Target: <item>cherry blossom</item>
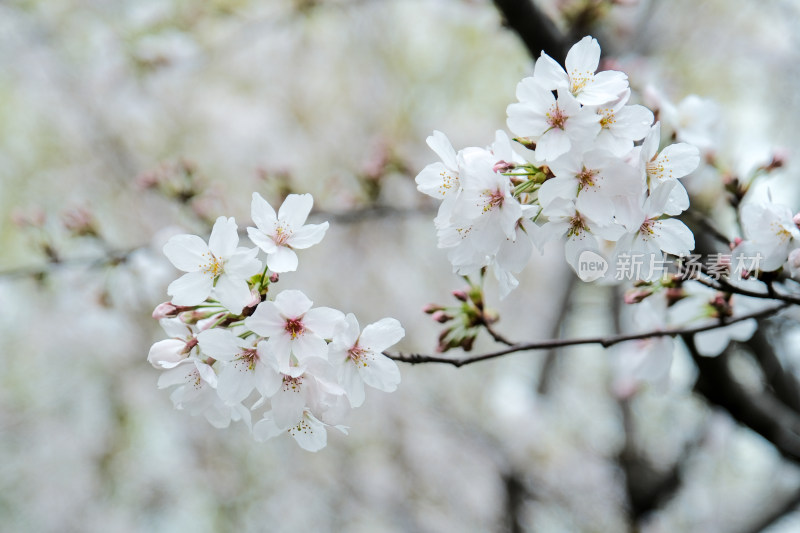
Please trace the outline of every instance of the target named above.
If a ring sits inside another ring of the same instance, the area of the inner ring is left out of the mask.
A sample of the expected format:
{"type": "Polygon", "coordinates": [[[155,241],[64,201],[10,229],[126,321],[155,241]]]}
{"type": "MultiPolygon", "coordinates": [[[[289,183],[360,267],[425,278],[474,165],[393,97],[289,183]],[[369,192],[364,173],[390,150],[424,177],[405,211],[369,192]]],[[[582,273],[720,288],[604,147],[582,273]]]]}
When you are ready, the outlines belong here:
{"type": "Polygon", "coordinates": [[[251,215],[256,227],[247,227],[248,238],[267,254],[267,266],[271,271],[279,273],[295,271],[298,265],[298,259],[294,249],[305,249],[319,243],[330,225],[326,222],[314,225],[305,223],[313,205],[313,197],[309,194],[290,194],[286,198],[276,214],[273,208],[258,193],[254,192],[251,205],[251,215]]]}
{"type": "Polygon", "coordinates": [[[218,218],[214,224],[208,244],[197,236],[188,234],[173,236],[164,246],[164,253],[176,268],[187,273],[171,283],[167,290],[173,304],[179,306],[193,306],[204,302],[212,293],[224,307],[237,314],[251,301],[251,294],[247,279],[261,271],[262,264],[256,257],[258,249],[237,248],[239,240],[235,219],[222,216],[218,218]]]}
{"type": "Polygon", "coordinates": [[[565,62],[566,70],[553,59],[543,52],[535,65],[534,78],[545,90],[567,89],[582,105],[601,105],[618,99],[628,88],[627,75],[618,71],[605,71],[596,73],[599,64],[601,51],[596,39],[586,36],[569,49],[565,62]]]}
{"type": "Polygon", "coordinates": [[[330,349],[329,356],[330,362],[338,367],[339,381],[345,389],[352,407],[359,407],[365,399],[364,384],[386,392],[391,392],[395,390],[401,379],[396,363],[381,353],[399,341],[406,333],[396,318],[386,318],[366,326],[362,332],[355,316],[351,313],[346,316],[344,324],[334,336],[330,349]]]}
{"type": "Polygon", "coordinates": [[[795,222],[791,209],[787,206],[771,202],[757,203],[746,203],[741,209],[741,219],[744,233],[747,240],[737,248],[737,252],[754,258],[758,253],[760,257],[758,266],[761,271],[774,271],[780,269],[788,259],[790,251],[800,246],[800,230],[795,222]]]}
{"type": "Polygon", "coordinates": [[[275,352],[278,362],[278,369],[285,373],[289,372],[291,354],[300,362],[312,357],[327,358],[328,346],[325,339],[331,338],[338,324],[345,317],[341,311],[326,307],[312,308],[313,303],[305,294],[298,290],[284,290],[276,296],[274,301],[266,301],[259,304],[253,314],[245,319],[245,324],[251,331],[268,338],[265,349],[275,352]]]}

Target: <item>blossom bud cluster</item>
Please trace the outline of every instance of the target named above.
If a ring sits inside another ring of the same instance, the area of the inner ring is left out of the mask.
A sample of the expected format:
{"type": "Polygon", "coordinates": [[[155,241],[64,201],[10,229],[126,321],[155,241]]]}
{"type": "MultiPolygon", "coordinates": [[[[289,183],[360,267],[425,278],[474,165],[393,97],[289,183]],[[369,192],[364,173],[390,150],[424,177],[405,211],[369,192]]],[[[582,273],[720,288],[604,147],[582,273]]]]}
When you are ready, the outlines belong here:
{"type": "Polygon", "coordinates": [[[415,179],[420,191],[442,201],[435,221],[439,247],[445,249],[456,274],[472,275],[490,266],[499,283],[502,298],[519,284],[515,277],[527,263],[534,246],[540,249],[549,239],[564,239],[566,260],[577,273],[580,254],[587,251],[616,253],[687,254],[694,248],[694,238],[687,226],[673,218],[689,207],[689,196],[679,179],[691,173],[700,163],[699,149],[685,143],[675,143],[660,150],[661,129],[652,112],[644,106],[629,104],[631,93],[625,73],[614,71],[597,72],[601,50],[596,40],[588,36],[569,49],[564,68],[544,52],[535,64],[534,74],[517,84],[517,102],[509,105],[507,126],[515,135],[517,151],[506,133],[497,131],[494,143],[487,148],[468,147],[457,152],[443,133],[437,131],[426,141],[442,160],[425,167],[415,179]]]}
{"type": "Polygon", "coordinates": [[[176,408],[203,415],[214,427],[226,427],[233,421],[243,421],[259,442],[288,432],[304,450],[317,451],[327,444],[327,427],[347,431],[340,423],[349,409],[363,404],[366,385],[388,392],[395,390],[401,379],[396,363],[381,353],[401,339],[405,332],[397,320],[387,317],[361,329],[355,316],[329,307],[314,307],[312,301],[300,290],[284,290],[274,295],[271,286],[279,281],[278,274],[298,269],[297,251],[321,242],[329,224],[305,224],[314,202],[310,194],[290,194],[277,212],[257,193],[253,193],[251,215],[256,227],[247,227],[247,235],[255,247],[239,247],[238,226],[233,218],[218,217],[207,242],[197,235],[175,235],[164,245],[164,253],[174,266],[185,273],[167,287],[172,300],[158,305],[153,314],[169,337],[152,345],[147,360],[162,372],[158,382],[159,388],[175,387],[170,397],[176,408]],[[263,410],[261,419],[252,423],[253,410],[263,410]]]}

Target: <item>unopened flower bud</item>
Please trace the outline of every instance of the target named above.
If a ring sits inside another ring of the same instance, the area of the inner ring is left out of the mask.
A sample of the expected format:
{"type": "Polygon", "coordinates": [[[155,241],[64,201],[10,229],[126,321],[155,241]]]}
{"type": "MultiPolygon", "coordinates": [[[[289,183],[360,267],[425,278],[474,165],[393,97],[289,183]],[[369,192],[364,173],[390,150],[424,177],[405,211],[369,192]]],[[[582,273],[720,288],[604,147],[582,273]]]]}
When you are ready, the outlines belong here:
{"type": "Polygon", "coordinates": [[[452,290],[452,295],[457,299],[463,302],[467,302],[469,298],[469,296],[466,291],[462,290],[454,290],[453,292],[452,290]]]}
{"type": "Polygon", "coordinates": [[[634,304],[639,303],[649,296],[653,294],[652,288],[643,288],[631,290],[626,292],[624,298],[624,302],[627,304],[634,304]]]}
{"type": "Polygon", "coordinates": [[[496,173],[503,173],[508,172],[513,169],[518,165],[512,162],[507,162],[502,160],[495,163],[492,170],[496,173]]]}
{"type": "Polygon", "coordinates": [[[444,308],[437,304],[431,303],[429,304],[428,304],[423,308],[423,312],[427,314],[432,314],[438,311],[440,311],[444,309],[444,308]]]}
{"type": "Polygon", "coordinates": [[[159,369],[166,368],[172,368],[185,358],[188,353],[185,341],[178,339],[165,339],[152,345],[147,358],[148,362],[154,367],[159,369]]]}
{"type": "Polygon", "coordinates": [[[739,246],[743,241],[743,239],[739,237],[736,237],[733,242],[729,244],[731,250],[732,250],[739,246]]]}
{"type": "Polygon", "coordinates": [[[512,139],[519,143],[526,148],[533,150],[535,150],[536,146],[536,142],[532,139],[528,137],[519,137],[512,139]]]}
{"type": "Polygon", "coordinates": [[[432,319],[440,323],[445,323],[454,318],[441,310],[437,310],[432,315],[432,319]]]}
{"type": "Polygon", "coordinates": [[[668,288],[665,292],[667,306],[670,306],[674,304],[685,297],[686,297],[686,293],[683,288],[677,287],[679,288],[668,288]]]}
{"type": "Polygon", "coordinates": [[[270,282],[273,283],[277,283],[279,280],[279,274],[277,273],[272,273],[269,278],[270,282]]]}
{"type": "Polygon", "coordinates": [[[176,317],[179,311],[179,308],[170,302],[163,302],[156,307],[152,313],[152,317],[157,320],[170,317],[176,317]]]}

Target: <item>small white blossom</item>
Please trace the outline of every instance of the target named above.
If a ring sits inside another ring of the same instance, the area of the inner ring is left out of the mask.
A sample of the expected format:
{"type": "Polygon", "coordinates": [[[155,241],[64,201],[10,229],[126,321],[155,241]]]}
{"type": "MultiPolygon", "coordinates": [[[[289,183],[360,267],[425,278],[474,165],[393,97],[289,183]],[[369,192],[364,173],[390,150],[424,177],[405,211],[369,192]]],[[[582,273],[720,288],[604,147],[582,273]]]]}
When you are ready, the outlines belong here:
{"type": "Polygon", "coordinates": [[[188,234],[173,236],[165,245],[163,251],[175,267],[187,273],[171,283],[166,291],[172,296],[171,302],[178,306],[193,306],[202,303],[213,293],[222,305],[235,314],[239,314],[252,298],[247,279],[261,271],[261,263],[256,257],[258,249],[237,248],[239,240],[235,219],[222,216],[218,218],[214,224],[208,244],[197,236],[188,234]]]}
{"type": "Polygon", "coordinates": [[[297,269],[298,259],[294,249],[305,249],[319,243],[323,238],[329,225],[328,222],[314,225],[305,223],[313,205],[313,197],[309,194],[290,194],[286,198],[276,214],[273,208],[258,193],[254,192],[251,205],[251,216],[257,227],[247,227],[248,238],[267,254],[267,266],[271,271],[279,273],[294,271],[297,269]]]}

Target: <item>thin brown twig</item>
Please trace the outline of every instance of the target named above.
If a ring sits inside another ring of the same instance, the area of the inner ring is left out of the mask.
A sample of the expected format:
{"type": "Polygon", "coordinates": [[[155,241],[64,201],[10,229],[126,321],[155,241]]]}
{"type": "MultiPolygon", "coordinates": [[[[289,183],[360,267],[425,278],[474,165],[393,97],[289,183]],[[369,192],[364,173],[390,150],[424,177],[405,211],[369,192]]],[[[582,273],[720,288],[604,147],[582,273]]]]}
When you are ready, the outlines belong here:
{"type": "Polygon", "coordinates": [[[383,352],[386,356],[396,361],[405,362],[413,364],[426,363],[441,363],[448,364],[458,367],[477,362],[496,358],[516,352],[549,349],[560,347],[593,344],[598,344],[606,348],[622,342],[667,336],[690,335],[723,327],[750,319],[766,318],[788,307],[789,303],[785,302],[775,306],[755,312],[727,319],[722,319],[715,323],[687,328],[677,328],[654,330],[636,334],[616,335],[604,337],[595,337],[564,339],[554,339],[513,345],[506,349],[462,358],[451,358],[433,355],[393,353],[383,352]]]}

